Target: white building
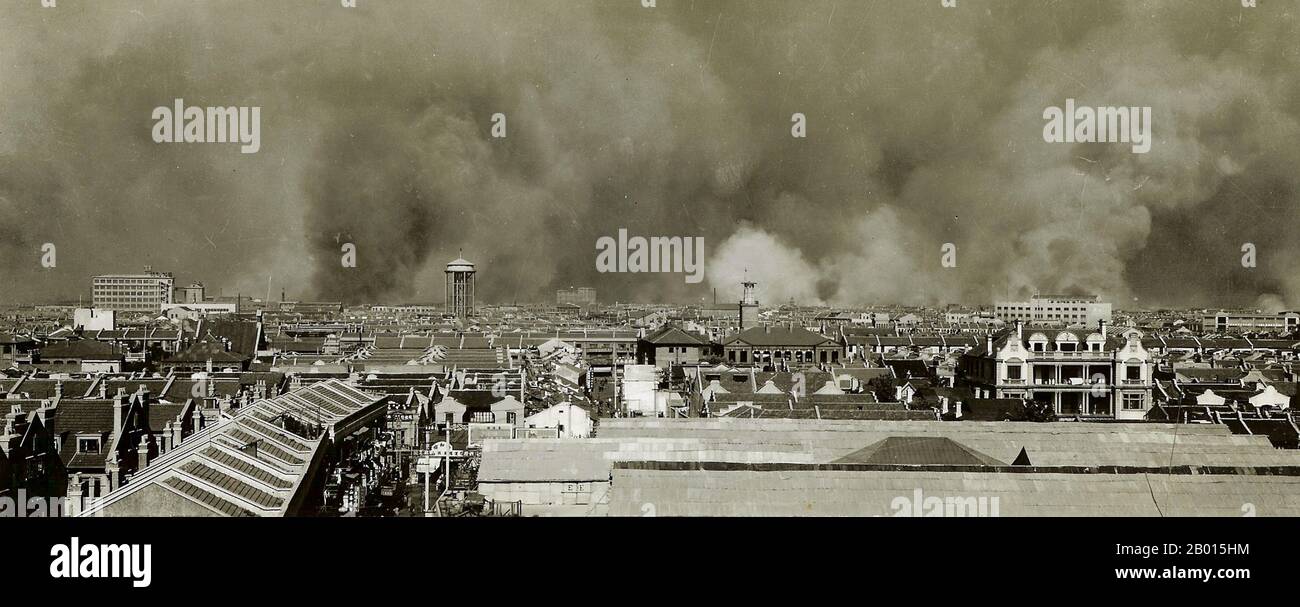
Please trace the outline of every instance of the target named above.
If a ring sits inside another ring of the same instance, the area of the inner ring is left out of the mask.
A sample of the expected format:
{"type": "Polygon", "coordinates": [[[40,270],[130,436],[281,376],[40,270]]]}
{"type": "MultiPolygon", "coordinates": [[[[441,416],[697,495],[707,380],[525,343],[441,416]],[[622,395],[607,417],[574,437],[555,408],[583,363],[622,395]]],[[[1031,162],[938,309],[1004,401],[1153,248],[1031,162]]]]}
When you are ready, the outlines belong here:
{"type": "Polygon", "coordinates": [[[1111,322],[1112,312],[1112,304],[1100,301],[1099,296],[1087,296],[1077,297],[1046,295],[1035,295],[1027,301],[1013,302],[997,302],[994,306],[994,315],[998,319],[1008,323],[1018,321],[1027,324],[1077,325],[1096,326],[1099,321],[1111,322]]]}
{"type": "Polygon", "coordinates": [[[155,272],[147,266],[143,274],[118,274],[94,276],[92,283],[93,307],[125,312],[159,313],[162,309],[162,305],[174,303],[174,276],[169,273],[155,272]]]}
{"type": "Polygon", "coordinates": [[[651,417],[664,417],[668,413],[666,404],[661,405],[656,395],[656,389],[657,381],[655,365],[625,365],[620,393],[620,399],[624,409],[629,416],[641,415],[651,417]]]}
{"type": "Polygon", "coordinates": [[[73,326],[84,331],[115,330],[115,313],[113,310],[93,308],[77,308],[74,312],[74,319],[73,326]]]}
{"type": "Polygon", "coordinates": [[[586,409],[567,402],[562,402],[525,418],[524,428],[557,428],[559,438],[587,438],[591,436],[594,424],[586,409]]]}

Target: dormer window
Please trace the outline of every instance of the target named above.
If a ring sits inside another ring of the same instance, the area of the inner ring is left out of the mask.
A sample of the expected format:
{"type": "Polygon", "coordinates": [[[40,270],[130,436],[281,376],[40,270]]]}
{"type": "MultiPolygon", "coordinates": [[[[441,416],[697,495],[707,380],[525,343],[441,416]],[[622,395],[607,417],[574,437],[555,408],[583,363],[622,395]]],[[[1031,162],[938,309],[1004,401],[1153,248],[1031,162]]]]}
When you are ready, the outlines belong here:
{"type": "Polygon", "coordinates": [[[98,437],[77,437],[77,452],[83,454],[97,454],[101,452],[101,439],[98,437]]]}

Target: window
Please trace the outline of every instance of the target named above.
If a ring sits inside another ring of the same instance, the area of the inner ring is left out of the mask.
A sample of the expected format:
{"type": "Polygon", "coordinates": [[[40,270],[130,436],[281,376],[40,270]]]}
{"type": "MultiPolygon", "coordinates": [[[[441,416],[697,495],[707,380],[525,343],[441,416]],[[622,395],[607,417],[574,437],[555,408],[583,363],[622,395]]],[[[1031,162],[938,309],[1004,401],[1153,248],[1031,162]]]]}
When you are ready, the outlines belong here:
{"type": "Polygon", "coordinates": [[[1022,379],[1022,366],[1017,364],[1007,365],[1007,379],[1012,380],[1018,380],[1022,379]]]}
{"type": "Polygon", "coordinates": [[[1144,408],[1143,403],[1143,395],[1139,393],[1127,393],[1123,395],[1123,406],[1124,410],[1141,410],[1144,408]]]}
{"type": "Polygon", "coordinates": [[[1141,380],[1141,365],[1126,365],[1125,376],[1125,380],[1137,381],[1141,380]]]}
{"type": "Polygon", "coordinates": [[[445,414],[445,423],[449,426],[454,424],[454,413],[449,412],[445,414]]]}
{"type": "Polygon", "coordinates": [[[96,454],[100,452],[100,438],[78,438],[78,453],[85,453],[96,454]]]}

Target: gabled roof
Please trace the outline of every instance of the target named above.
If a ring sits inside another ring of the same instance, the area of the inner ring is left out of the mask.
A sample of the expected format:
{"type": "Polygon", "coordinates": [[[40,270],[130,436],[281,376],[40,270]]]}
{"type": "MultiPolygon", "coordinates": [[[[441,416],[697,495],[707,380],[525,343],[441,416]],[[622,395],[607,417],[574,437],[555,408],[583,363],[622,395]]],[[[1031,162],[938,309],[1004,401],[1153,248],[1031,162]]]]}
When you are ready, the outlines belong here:
{"type": "Polygon", "coordinates": [[[809,347],[828,345],[833,346],[839,344],[835,340],[820,334],[798,327],[773,327],[766,326],[751,328],[734,335],[725,340],[724,345],[731,346],[786,346],[809,347]]]}
{"type": "Polygon", "coordinates": [[[689,333],[676,326],[670,325],[666,325],[651,335],[646,337],[645,341],[655,345],[674,346],[706,346],[710,344],[709,340],[699,335],[689,333]]]}

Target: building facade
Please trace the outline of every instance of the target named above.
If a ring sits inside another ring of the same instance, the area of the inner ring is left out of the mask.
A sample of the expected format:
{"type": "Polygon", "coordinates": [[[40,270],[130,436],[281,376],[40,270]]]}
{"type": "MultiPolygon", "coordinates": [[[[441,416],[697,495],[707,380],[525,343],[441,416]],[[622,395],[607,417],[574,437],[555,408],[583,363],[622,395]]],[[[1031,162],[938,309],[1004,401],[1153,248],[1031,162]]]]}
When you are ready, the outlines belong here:
{"type": "Polygon", "coordinates": [[[163,305],[174,303],[174,276],[170,273],[154,272],[147,266],[143,274],[115,274],[94,276],[92,286],[93,307],[121,312],[142,313],[160,313],[163,305]]]}
{"type": "Polygon", "coordinates": [[[1096,326],[1099,321],[1111,322],[1112,306],[1109,302],[1101,302],[1099,296],[1076,297],[1049,295],[1035,295],[1026,301],[1012,302],[999,302],[994,304],[994,317],[1008,323],[1019,321],[1023,323],[1062,325],[1079,325],[1096,326]]]}
{"type": "Polygon", "coordinates": [[[1269,332],[1290,333],[1300,329],[1300,312],[1291,311],[1278,313],[1264,313],[1253,311],[1239,311],[1222,310],[1205,314],[1200,318],[1200,332],[1226,334],[1249,332],[1269,332]]]}
{"type": "Polygon", "coordinates": [[[562,289],[556,291],[556,304],[571,304],[581,306],[587,306],[596,303],[596,292],[594,288],[586,287],[580,287],[576,288],[562,289]]]}
{"type": "Polygon", "coordinates": [[[1087,417],[1138,420],[1143,419],[1152,405],[1153,375],[1156,366],[1152,356],[1142,345],[1139,331],[1130,331],[1121,336],[1108,335],[1105,323],[1099,323],[1099,330],[1092,332],[1025,327],[1017,323],[1016,328],[998,337],[988,336],[985,348],[972,350],[960,358],[957,373],[960,382],[972,389],[977,398],[1022,399],[1050,404],[1058,415],[1065,417],[1087,417]]]}

